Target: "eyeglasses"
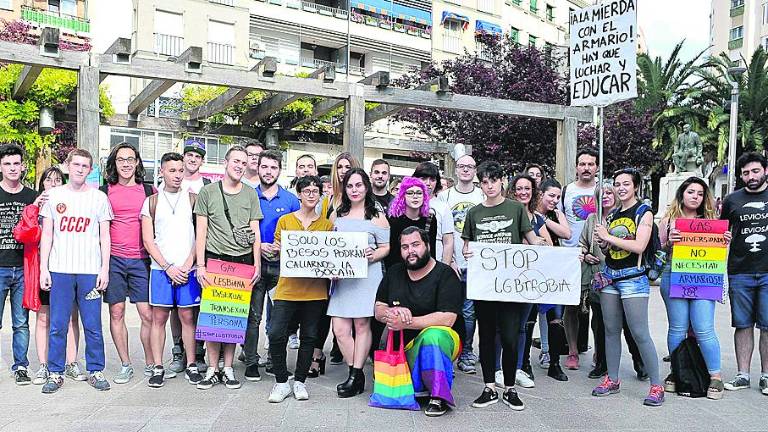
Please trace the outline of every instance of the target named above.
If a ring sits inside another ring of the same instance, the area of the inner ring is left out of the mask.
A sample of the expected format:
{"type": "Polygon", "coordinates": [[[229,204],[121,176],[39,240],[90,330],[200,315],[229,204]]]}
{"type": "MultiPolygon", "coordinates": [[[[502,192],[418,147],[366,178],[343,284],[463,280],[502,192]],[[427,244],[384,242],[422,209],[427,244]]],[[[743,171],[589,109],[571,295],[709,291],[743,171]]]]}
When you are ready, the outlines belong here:
{"type": "Polygon", "coordinates": [[[246,153],[248,157],[253,159],[254,158],[258,158],[259,156],[259,154],[255,153],[246,153]]]}
{"type": "Polygon", "coordinates": [[[316,189],[303,189],[301,193],[305,196],[319,195],[320,194],[320,190],[316,189]]]}
{"type": "Polygon", "coordinates": [[[472,170],[476,169],[476,165],[472,164],[457,164],[456,167],[461,170],[465,169],[468,170],[472,170]]]}
{"type": "Polygon", "coordinates": [[[122,158],[120,157],[115,159],[118,164],[128,163],[129,164],[135,164],[137,160],[135,157],[122,158]]]}
{"type": "Polygon", "coordinates": [[[410,197],[417,196],[423,196],[423,191],[419,190],[420,191],[407,191],[406,190],[405,195],[410,197]]]}

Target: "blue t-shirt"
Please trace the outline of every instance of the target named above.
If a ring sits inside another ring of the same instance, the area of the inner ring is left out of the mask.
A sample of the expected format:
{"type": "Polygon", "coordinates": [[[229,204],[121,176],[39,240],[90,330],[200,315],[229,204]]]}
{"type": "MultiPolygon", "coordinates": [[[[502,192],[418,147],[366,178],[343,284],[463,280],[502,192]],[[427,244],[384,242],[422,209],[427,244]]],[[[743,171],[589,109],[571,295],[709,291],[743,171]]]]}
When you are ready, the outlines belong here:
{"type": "Polygon", "coordinates": [[[262,243],[273,243],[276,226],[279,219],[282,216],[298,210],[300,206],[300,202],[296,196],[280,186],[278,186],[278,192],[270,200],[263,195],[259,184],[255,189],[258,195],[263,217],[259,224],[261,239],[262,243]]]}

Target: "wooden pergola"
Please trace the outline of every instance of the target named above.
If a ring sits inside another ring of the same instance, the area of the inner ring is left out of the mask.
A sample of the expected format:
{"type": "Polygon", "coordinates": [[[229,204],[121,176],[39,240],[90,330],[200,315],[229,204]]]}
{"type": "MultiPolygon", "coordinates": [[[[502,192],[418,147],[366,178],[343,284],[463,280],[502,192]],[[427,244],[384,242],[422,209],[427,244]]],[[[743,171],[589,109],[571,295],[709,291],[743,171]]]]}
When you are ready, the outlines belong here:
{"type": "Polygon", "coordinates": [[[47,67],[71,70],[78,73],[76,122],[78,146],[97,154],[101,118],[99,110],[99,83],[111,75],[152,80],[130,103],[127,114],[120,114],[105,120],[106,124],[179,131],[198,129],[207,117],[222,111],[242,100],[253,90],[268,92],[271,96],[252,108],[243,118],[243,125],[232,125],[227,128],[227,134],[249,136],[247,126],[281,109],[300,97],[320,97],[325,99],[316,106],[311,118],[295,122],[293,127],[344,105],[343,149],[363,160],[365,126],[407,108],[434,108],[500,115],[519,116],[552,120],[557,123],[556,158],[557,177],[566,182],[574,178],[578,122],[592,122],[592,108],[575,107],[456,94],[449,92],[447,79],[441,78],[413,90],[390,87],[388,72],[378,72],[358,82],[335,81],[335,72],[331,69],[319,69],[306,78],[277,75],[277,61],[268,56],[249,70],[220,67],[204,63],[201,47],[191,47],[172,61],[135,57],[129,39],[119,38],[103,54],[58,50],[58,29],[45,28],[37,46],[0,41],[0,61],[25,65],[13,91],[15,97],[21,97],[32,85],[42,69],[47,67]],[[148,118],[142,114],[147,107],[175,83],[187,83],[228,87],[227,91],[213,100],[188,112],[188,120],[148,118]],[[365,102],[380,103],[375,109],[366,111],[365,102]]]}

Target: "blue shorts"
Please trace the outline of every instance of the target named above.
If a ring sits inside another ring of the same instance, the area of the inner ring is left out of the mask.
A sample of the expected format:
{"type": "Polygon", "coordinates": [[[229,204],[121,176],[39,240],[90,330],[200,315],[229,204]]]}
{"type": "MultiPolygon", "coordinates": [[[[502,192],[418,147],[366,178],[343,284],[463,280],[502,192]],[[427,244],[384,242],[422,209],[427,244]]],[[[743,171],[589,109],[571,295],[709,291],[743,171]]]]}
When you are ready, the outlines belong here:
{"type": "Polygon", "coordinates": [[[109,281],[107,289],[104,295],[104,302],[111,305],[125,302],[128,297],[131,303],[149,302],[148,284],[150,260],[140,258],[136,259],[111,256],[110,258],[109,281]]]}
{"type": "Polygon", "coordinates": [[[605,266],[603,271],[607,277],[614,281],[603,289],[601,293],[620,295],[622,299],[628,298],[645,297],[650,297],[650,284],[644,269],[639,271],[635,266],[616,270],[605,266]]]}
{"type": "Polygon", "coordinates": [[[149,303],[153,306],[166,307],[170,308],[174,307],[178,307],[182,308],[199,306],[201,301],[201,287],[196,279],[194,271],[190,272],[188,281],[185,285],[174,286],[164,270],[152,269],[150,276],[149,303]]]}
{"type": "Polygon", "coordinates": [[[758,273],[754,274],[740,274],[730,275],[728,279],[729,283],[729,296],[731,305],[732,319],[732,327],[739,329],[744,328],[751,328],[756,325],[760,330],[768,330],[768,273],[758,273]]]}

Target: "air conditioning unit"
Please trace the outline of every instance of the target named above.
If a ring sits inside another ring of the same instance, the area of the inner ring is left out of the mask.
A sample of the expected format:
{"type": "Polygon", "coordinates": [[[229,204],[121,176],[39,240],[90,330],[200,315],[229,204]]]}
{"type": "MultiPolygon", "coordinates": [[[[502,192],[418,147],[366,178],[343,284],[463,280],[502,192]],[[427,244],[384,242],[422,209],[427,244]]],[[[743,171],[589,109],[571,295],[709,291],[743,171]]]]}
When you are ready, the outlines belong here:
{"type": "Polygon", "coordinates": [[[260,51],[262,50],[260,41],[250,41],[249,44],[249,49],[252,51],[260,51]]]}
{"type": "Polygon", "coordinates": [[[260,59],[264,58],[265,54],[263,50],[261,42],[257,41],[249,41],[249,57],[255,59],[260,59]]]}

